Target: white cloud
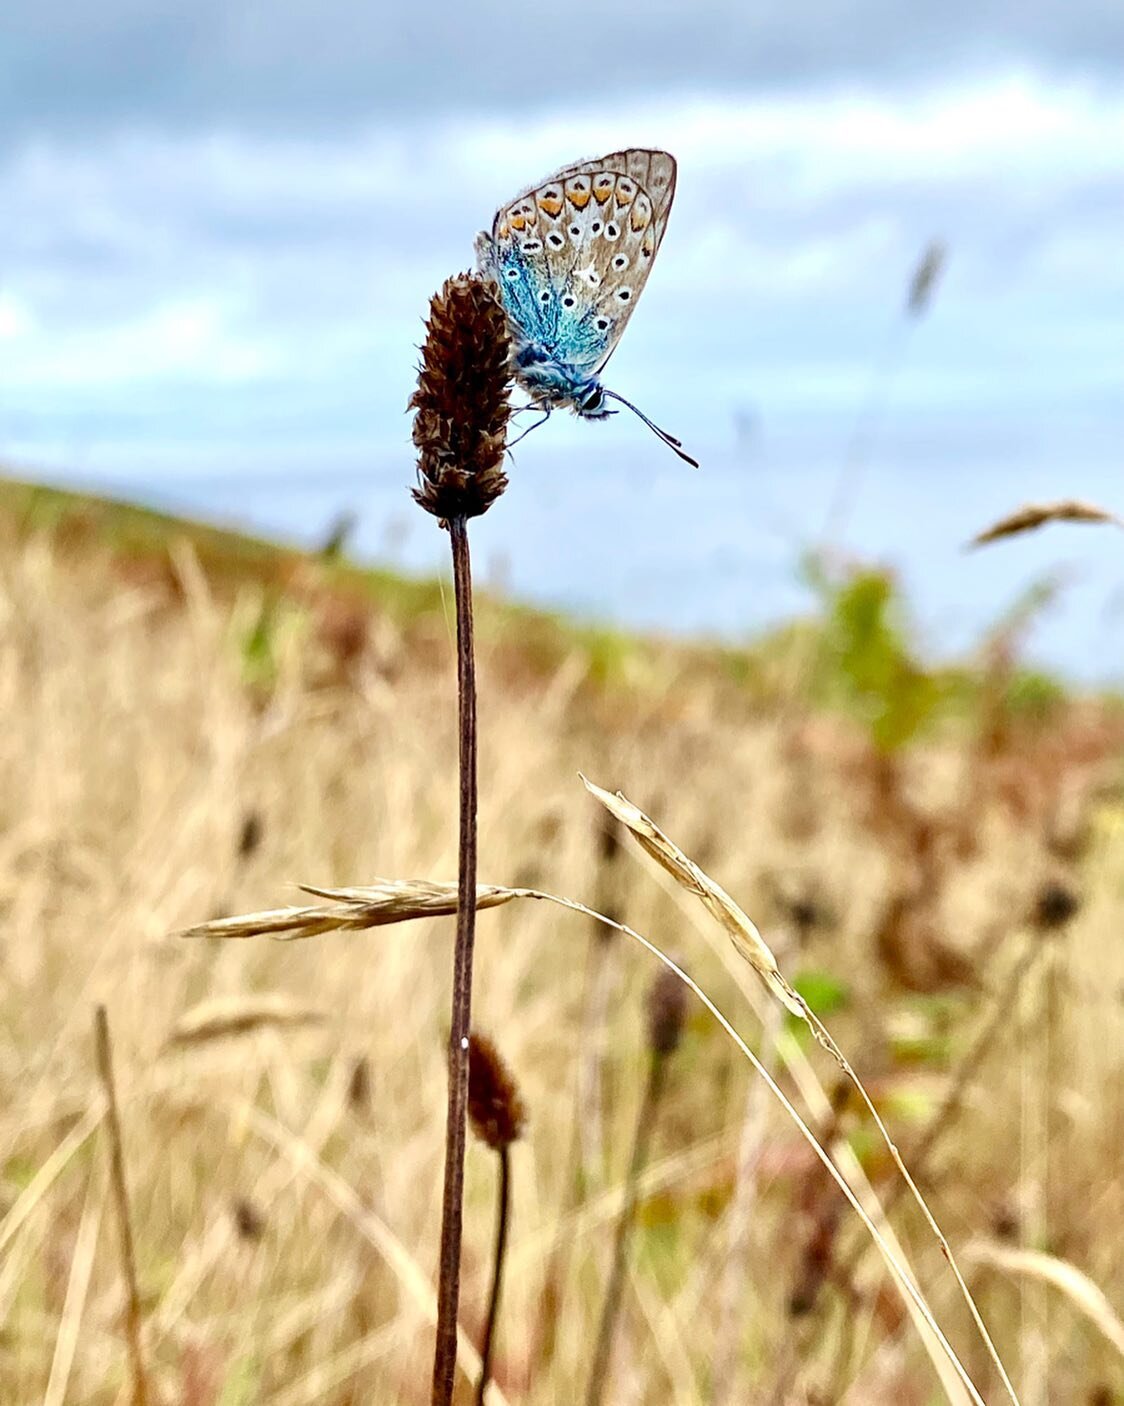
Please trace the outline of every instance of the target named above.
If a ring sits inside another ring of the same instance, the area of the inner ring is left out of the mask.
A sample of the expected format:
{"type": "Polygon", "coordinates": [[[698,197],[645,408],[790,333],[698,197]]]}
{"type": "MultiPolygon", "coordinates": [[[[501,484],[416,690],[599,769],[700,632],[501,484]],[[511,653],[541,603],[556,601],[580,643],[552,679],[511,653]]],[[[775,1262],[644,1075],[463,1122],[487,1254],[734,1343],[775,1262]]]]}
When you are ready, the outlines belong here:
{"type": "MultiPolygon", "coordinates": [[[[406,437],[401,412],[427,297],[442,276],[469,263],[472,237],[500,201],[560,161],[639,138],[670,147],[680,159],[680,187],[664,253],[613,371],[643,401],[669,400],[677,417],[722,415],[734,387],[745,384],[795,413],[802,397],[837,407],[857,392],[922,245],[938,234],[952,246],[949,279],[938,295],[931,343],[942,357],[909,393],[948,409],[1039,402],[1043,385],[1075,397],[1094,369],[1083,364],[1082,329],[1098,326],[1124,287],[1118,214],[1124,195],[1124,86],[1060,83],[1023,71],[904,93],[843,89],[726,100],[694,98],[521,114],[519,122],[461,118],[405,130],[383,126],[302,140],[217,132],[171,137],[129,132],[97,144],[31,143],[0,167],[0,206],[6,213],[0,274],[0,342],[6,396],[67,414],[68,396],[145,417],[145,432],[175,438],[178,416],[206,418],[208,388],[221,395],[225,425],[235,392],[303,407],[311,437],[321,413],[397,443],[406,437]],[[1019,343],[1041,343],[1044,355],[1027,381],[1019,343]],[[160,389],[158,415],[144,397],[160,389]]],[[[1097,380],[1124,357],[1093,335],[1097,380]]]]}

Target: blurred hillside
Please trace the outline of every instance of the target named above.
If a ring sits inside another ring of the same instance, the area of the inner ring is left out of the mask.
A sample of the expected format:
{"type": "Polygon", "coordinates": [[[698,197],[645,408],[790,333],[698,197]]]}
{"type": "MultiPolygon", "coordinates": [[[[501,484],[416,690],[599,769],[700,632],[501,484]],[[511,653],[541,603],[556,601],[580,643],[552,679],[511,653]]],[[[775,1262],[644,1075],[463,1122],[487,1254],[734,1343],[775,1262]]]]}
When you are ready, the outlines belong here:
{"type": "MultiPolygon", "coordinates": [[[[162,1400],[182,1406],[426,1401],[442,1143],[450,926],[446,920],[294,943],[186,941],[168,934],[209,917],[300,902],[294,886],[455,874],[452,601],[443,585],[359,569],[337,550],[302,553],[112,503],[6,482],[0,501],[0,1399],[107,1406],[124,1398],[122,1297],[90,1030],[93,1005],[106,1004],[115,1047],[149,1356],[162,1400]]],[[[740,651],[583,629],[495,598],[484,602],[479,625],[482,881],[540,886],[610,911],[676,953],[890,1204],[893,1168],[833,1070],[787,1028],[774,1040],[757,991],[727,944],[594,813],[577,770],[636,800],[753,915],[866,1080],[956,1249],[1024,1399],[1111,1404],[1124,1392],[1119,1342],[1124,1214],[1124,947],[1124,713],[1113,699],[1075,696],[1019,665],[1020,642],[1037,597],[995,622],[972,669],[938,669],[919,657],[894,580],[874,568],[830,574],[811,562],[819,614],[740,651]],[[1081,1296],[1078,1273],[1108,1297],[1081,1296]]],[[[932,1367],[862,1236],[783,1116],[755,1102],[753,1075],[701,1010],[691,1010],[654,1133],[614,1367],[615,1401],[701,1403],[718,1399],[712,1364],[731,1340],[736,1388],[755,1402],[929,1403],[938,1389],[932,1367]],[[755,1192],[732,1318],[716,1295],[748,1176],[755,1192]],[[738,1152],[757,1127],[751,1164],[738,1152]]],[[[517,905],[480,916],[475,1014],[514,1069],[530,1114],[526,1138],[513,1149],[514,1224],[496,1378],[501,1400],[548,1405],[584,1382],[644,1074],[649,958],[576,917],[517,905]]],[[[987,1400],[1000,1397],[930,1235],[903,1203],[892,1213],[898,1239],[987,1400]]],[[[494,1169],[478,1146],[469,1149],[463,1324],[478,1334],[488,1274],[494,1169]]]]}

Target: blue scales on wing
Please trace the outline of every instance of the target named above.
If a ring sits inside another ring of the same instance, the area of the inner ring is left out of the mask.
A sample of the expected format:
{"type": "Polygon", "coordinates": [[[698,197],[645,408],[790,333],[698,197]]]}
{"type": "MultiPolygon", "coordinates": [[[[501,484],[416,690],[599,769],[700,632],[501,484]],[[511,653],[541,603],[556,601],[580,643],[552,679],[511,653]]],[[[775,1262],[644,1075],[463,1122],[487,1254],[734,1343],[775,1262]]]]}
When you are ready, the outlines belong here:
{"type": "Polygon", "coordinates": [[[481,270],[497,280],[512,329],[515,376],[537,402],[547,407],[567,405],[586,416],[604,415],[603,395],[597,377],[619,340],[646,281],[665,229],[675,187],[675,161],[668,153],[636,149],[565,167],[549,179],[522,193],[497,213],[490,235],[480,235],[477,246],[481,270]]]}

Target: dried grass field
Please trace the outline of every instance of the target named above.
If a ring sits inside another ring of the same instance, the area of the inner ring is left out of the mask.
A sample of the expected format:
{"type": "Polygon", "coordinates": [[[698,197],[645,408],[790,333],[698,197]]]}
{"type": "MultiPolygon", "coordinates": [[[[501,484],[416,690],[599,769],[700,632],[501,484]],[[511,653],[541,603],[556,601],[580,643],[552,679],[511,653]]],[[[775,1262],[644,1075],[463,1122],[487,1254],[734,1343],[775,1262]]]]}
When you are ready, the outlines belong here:
{"type": "MultiPolygon", "coordinates": [[[[131,1399],[122,1259],[92,1015],[107,1008],[152,1397],[171,1406],[340,1406],[428,1401],[444,1130],[452,919],[329,933],[299,941],[186,939],[173,934],[206,919],[307,902],[295,885],[456,878],[456,746],[450,597],[264,548],[236,552],[212,533],[105,521],[96,509],[6,493],[0,524],[0,1398],[8,1406],[108,1406],[131,1399]]],[[[1109,703],[1032,691],[1001,647],[951,687],[918,670],[858,671],[831,643],[817,654],[848,678],[803,690],[788,636],[754,653],[623,641],[492,604],[480,616],[480,879],[569,895],[631,925],[678,959],[724,1011],[853,1178],[884,1202],[901,1251],[986,1402],[1006,1400],[934,1238],[897,1184],[891,1161],[833,1063],[774,1007],[724,935],[595,806],[577,773],[631,797],[748,911],[855,1065],[942,1225],[1025,1406],[1124,1402],[1124,826],[1123,713],[1109,703]]],[[[605,1402],[920,1405],[951,1398],[866,1233],[750,1065],[693,997],[651,1092],[659,964],[627,937],[545,903],[513,903],[478,916],[474,1026],[491,1037],[517,1082],[527,1125],[511,1149],[512,1220],[490,1402],[539,1406],[584,1399],[621,1206],[635,1202],[605,1402]],[[642,1108],[647,1150],[632,1155],[642,1108]]],[[[465,1342],[457,1401],[470,1402],[491,1266],[497,1157],[469,1142],[461,1316],[465,1342]]]]}

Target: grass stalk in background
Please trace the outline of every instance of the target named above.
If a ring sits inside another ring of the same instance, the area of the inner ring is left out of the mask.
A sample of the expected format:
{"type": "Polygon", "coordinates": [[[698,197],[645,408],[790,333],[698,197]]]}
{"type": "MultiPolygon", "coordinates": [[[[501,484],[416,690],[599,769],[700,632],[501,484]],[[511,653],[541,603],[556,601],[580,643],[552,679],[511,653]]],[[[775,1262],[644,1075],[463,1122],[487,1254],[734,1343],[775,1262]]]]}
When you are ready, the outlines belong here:
{"type": "Polygon", "coordinates": [[[525,1110],[515,1082],[492,1042],[478,1033],[470,1035],[468,1116],[475,1135],[495,1152],[499,1161],[496,1225],[490,1293],[481,1348],[481,1369],[475,1396],[476,1406],[482,1406],[491,1375],[510,1223],[511,1187],[511,1145],[521,1136],[525,1121],[525,1110]]]}
{"type": "Polygon", "coordinates": [[[100,1004],[95,1010],[94,1022],[96,1067],[107,1100],[106,1127],[109,1140],[111,1189],[118,1223],[121,1268],[126,1297],[124,1323],[129,1360],[132,1406],[148,1406],[150,1396],[142,1343],[142,1309],[137,1276],[135,1246],[125,1168],[122,1136],[112,1059],[112,1050],[106,1008],[100,1004]]]}
{"type": "Polygon", "coordinates": [[[658,973],[650,989],[648,1001],[648,1036],[649,1054],[648,1073],[635,1128],[625,1188],[625,1201],[615,1227],[610,1276],[605,1291],[592,1360],[585,1406],[600,1406],[608,1387],[613,1339],[622,1299],[628,1260],[628,1247],[639,1195],[639,1181],[647,1163],[651,1139],[665,1088],[668,1061],[680,1043],[686,1010],[686,989],[669,969],[658,973]]]}
{"type": "Polygon", "coordinates": [[[417,503],[448,528],[451,543],[456,607],[459,783],[458,886],[448,1063],[448,1092],[436,1335],[432,1391],[433,1406],[451,1406],[456,1362],[472,989],[477,855],[477,732],[472,583],[467,521],[485,512],[507,486],[502,467],[509,414],[509,342],[505,315],[490,284],[466,275],[449,279],[432,299],[418,385],[409,405],[415,410],[413,440],[419,451],[417,503]]]}

